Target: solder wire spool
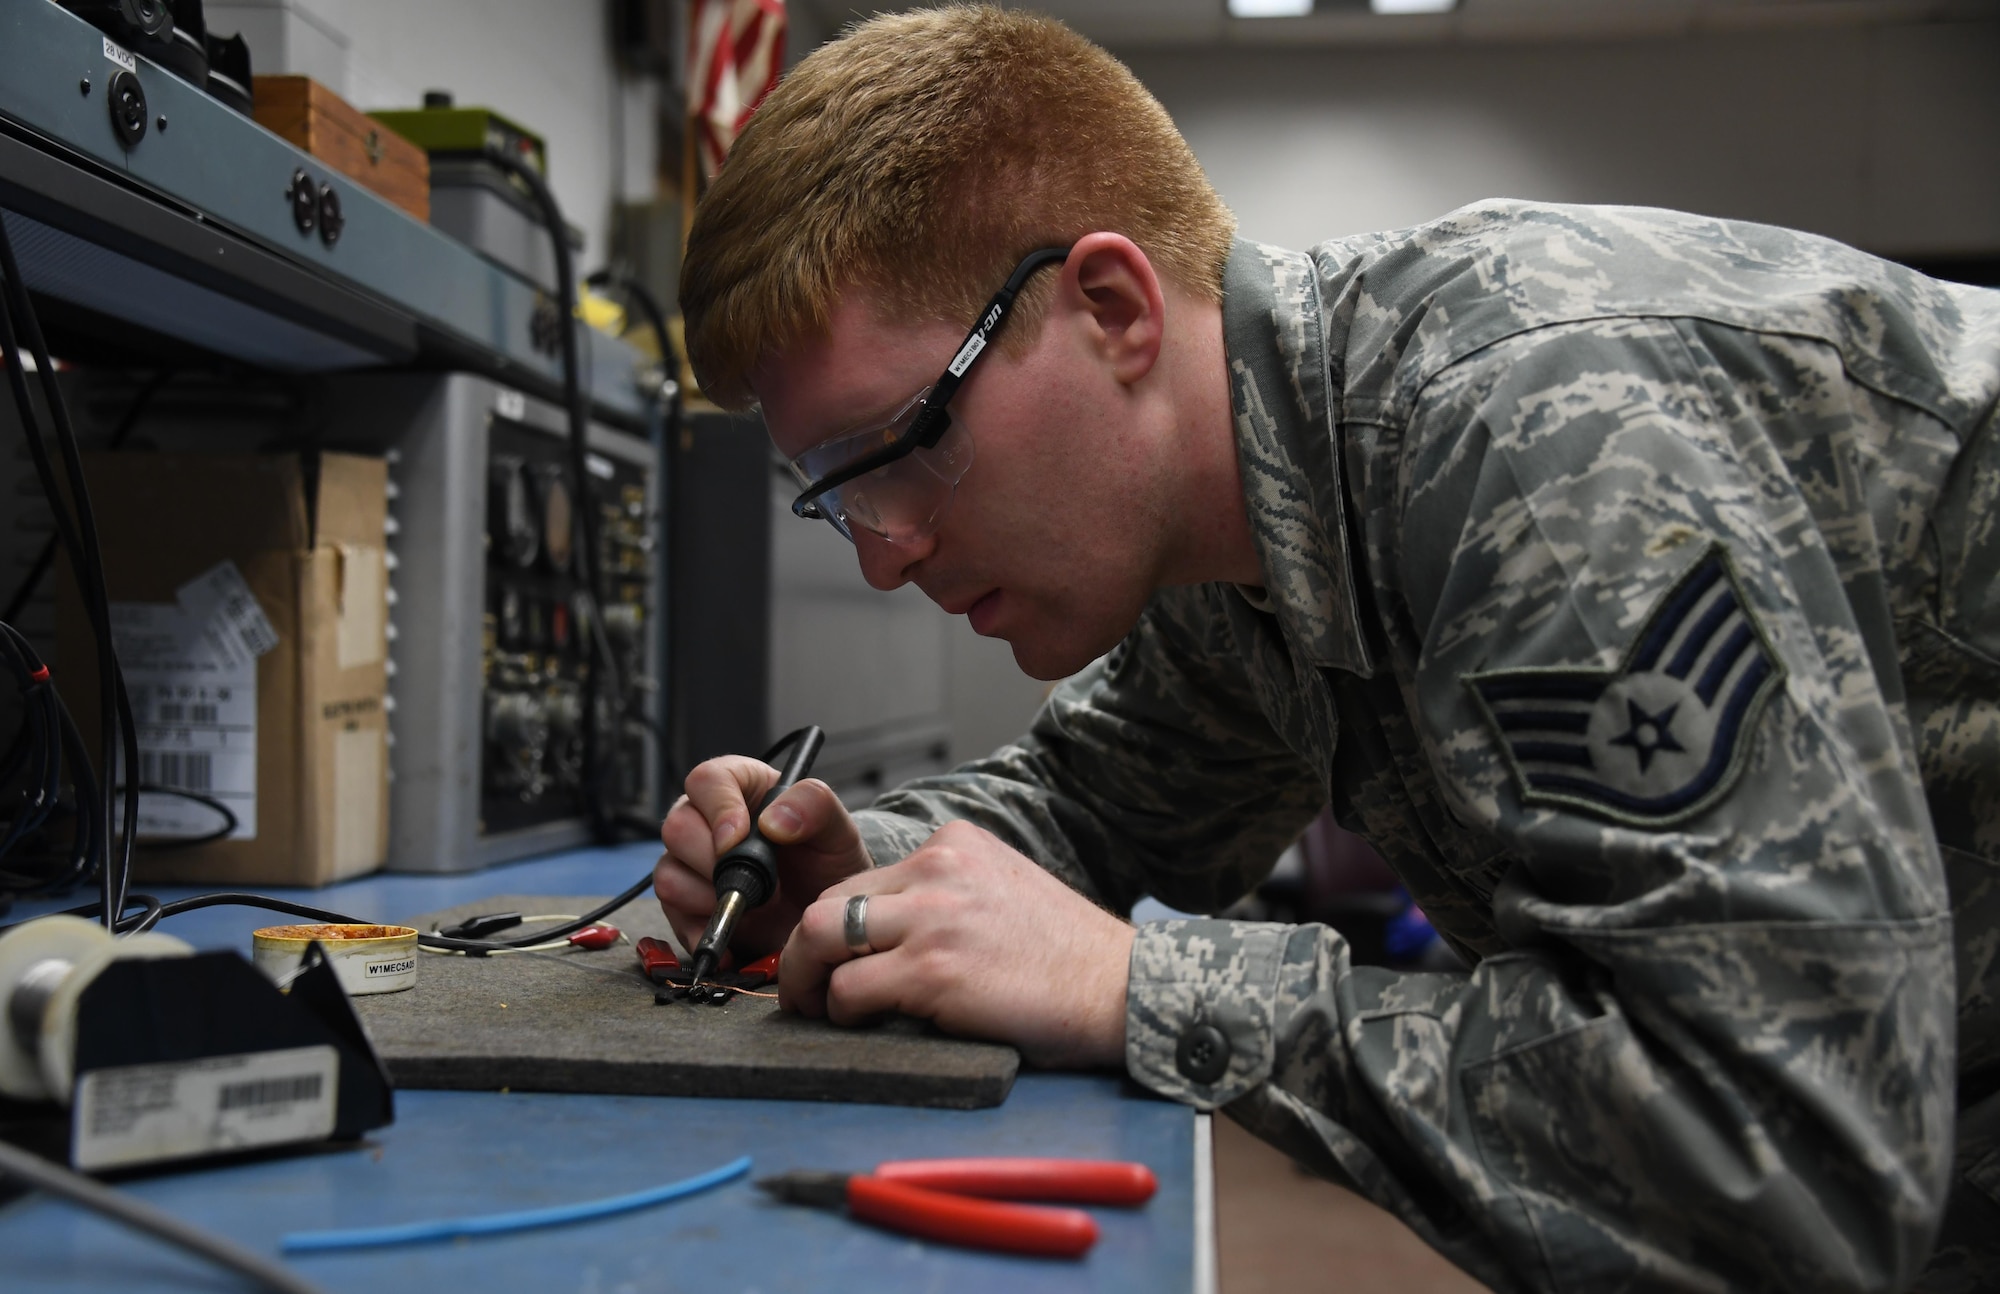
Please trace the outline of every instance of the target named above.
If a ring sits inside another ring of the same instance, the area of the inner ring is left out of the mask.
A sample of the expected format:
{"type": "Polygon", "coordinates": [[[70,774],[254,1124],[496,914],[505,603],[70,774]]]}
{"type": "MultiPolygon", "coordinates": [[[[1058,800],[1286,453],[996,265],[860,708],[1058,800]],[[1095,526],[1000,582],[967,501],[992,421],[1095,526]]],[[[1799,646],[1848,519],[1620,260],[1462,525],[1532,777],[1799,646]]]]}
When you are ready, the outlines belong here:
{"type": "Polygon", "coordinates": [[[118,961],[190,956],[194,950],[181,940],[154,931],[117,939],[98,924],[76,916],[52,915],[27,922],[0,936],[0,1005],[4,1005],[4,1021],[0,1021],[0,1094],[16,1100],[70,1102],[74,1085],[78,1009],[83,992],[109,966],[118,961]]]}

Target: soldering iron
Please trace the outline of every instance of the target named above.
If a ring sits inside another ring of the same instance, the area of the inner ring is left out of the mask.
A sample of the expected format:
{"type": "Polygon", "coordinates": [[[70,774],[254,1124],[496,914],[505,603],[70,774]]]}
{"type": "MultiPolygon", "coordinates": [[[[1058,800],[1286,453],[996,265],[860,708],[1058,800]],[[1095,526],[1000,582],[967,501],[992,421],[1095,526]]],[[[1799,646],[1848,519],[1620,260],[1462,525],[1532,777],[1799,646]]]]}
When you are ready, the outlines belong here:
{"type": "Polygon", "coordinates": [[[808,773],[826,738],[822,729],[814,725],[793,731],[777,743],[766,757],[767,762],[788,748],[792,751],[776,782],[754,809],[747,836],[718,860],[712,876],[718,903],[694,952],[689,989],[692,993],[713,973],[743,914],[765,904],[775,893],[778,885],[776,850],[757,824],[763,811],[808,773]]]}

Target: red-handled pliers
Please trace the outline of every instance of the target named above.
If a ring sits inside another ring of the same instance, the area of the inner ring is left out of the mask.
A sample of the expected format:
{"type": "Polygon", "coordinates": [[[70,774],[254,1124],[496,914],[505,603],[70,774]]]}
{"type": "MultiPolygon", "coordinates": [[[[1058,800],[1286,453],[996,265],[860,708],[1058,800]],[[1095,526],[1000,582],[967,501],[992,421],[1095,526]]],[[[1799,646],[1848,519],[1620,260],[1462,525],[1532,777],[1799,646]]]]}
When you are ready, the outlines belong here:
{"type": "Polygon", "coordinates": [[[1095,1243],[1099,1233],[1094,1219],[1080,1210],[995,1202],[1020,1199],[1131,1206],[1148,1201],[1158,1187],[1153,1171],[1137,1163],[1056,1159],[973,1158],[965,1159],[897,1161],[879,1164],[871,1175],[800,1171],[758,1180],[757,1187],[787,1202],[846,1211],[853,1217],[914,1236],[964,1246],[1051,1257],[1079,1257],[1095,1243]]]}

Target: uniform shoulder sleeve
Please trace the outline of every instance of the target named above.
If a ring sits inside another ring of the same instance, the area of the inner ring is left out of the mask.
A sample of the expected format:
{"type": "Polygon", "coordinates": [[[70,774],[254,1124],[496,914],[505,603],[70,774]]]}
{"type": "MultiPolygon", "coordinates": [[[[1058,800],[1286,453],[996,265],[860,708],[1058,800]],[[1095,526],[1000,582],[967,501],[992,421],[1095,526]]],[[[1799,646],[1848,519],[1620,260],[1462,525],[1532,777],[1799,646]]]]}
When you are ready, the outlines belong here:
{"type": "MultiPolygon", "coordinates": [[[[1516,861],[1488,897],[1509,948],[1462,974],[1408,974],[1355,965],[1334,931],[1195,923],[1149,931],[1134,946],[1127,1063],[1155,1090],[1230,1113],[1322,1171],[1356,1185],[1489,1284],[1522,1288],[1898,1289],[1920,1269],[1943,1208],[1951,1156],[1954,1082],[1953,961],[1942,871],[1897,706],[1885,696],[1849,595],[1871,581],[1833,558],[1824,531],[1855,523],[1836,496],[1806,497],[1774,427],[1802,406],[1768,399],[1739,419],[1717,411],[1715,359],[1670,319],[1594,320],[1515,336],[1431,382],[1404,428],[1397,488],[1385,588],[1404,690],[1438,790],[1455,818],[1516,861]]],[[[1867,408],[1820,380],[1795,387],[1828,444],[1869,432],[1867,408]]]]}

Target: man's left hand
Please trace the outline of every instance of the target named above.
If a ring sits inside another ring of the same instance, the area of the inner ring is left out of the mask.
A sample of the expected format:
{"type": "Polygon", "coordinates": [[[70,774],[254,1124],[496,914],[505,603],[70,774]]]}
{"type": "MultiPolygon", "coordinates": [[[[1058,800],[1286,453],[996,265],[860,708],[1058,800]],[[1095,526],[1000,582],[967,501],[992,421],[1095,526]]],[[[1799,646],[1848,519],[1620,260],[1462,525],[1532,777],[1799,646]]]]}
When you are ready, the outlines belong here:
{"type": "Polygon", "coordinates": [[[1012,1043],[1037,1065],[1066,1067],[1123,1066],[1128,964],[1135,931],[1128,923],[1096,906],[981,827],[954,821],[933,834],[922,847],[896,864],[855,875],[826,889],[806,910],[782,952],[779,1005],[804,1015],[850,1025],[891,1010],[930,1020],[950,1033],[1012,1043]],[[847,946],[843,921],[849,898],[867,894],[866,927],[871,954],[858,955],[847,946]]]}

